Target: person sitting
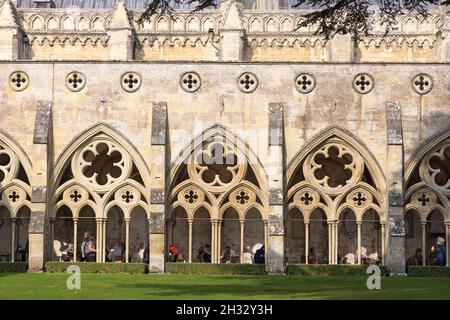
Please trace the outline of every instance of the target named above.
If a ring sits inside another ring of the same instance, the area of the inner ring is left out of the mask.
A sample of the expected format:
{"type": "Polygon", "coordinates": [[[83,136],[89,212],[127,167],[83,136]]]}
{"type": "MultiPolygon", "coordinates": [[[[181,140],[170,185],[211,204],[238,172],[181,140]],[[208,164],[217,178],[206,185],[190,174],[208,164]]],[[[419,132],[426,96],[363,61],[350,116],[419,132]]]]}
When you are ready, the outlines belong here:
{"type": "Polygon", "coordinates": [[[349,254],[345,255],[344,260],[345,258],[345,264],[354,265],[355,263],[355,259],[356,261],[355,255],[352,253],[347,253],[349,254]]]}
{"type": "Polygon", "coordinates": [[[169,261],[172,262],[176,262],[178,261],[178,257],[180,253],[180,251],[173,243],[169,248],[169,261]]]}
{"type": "Polygon", "coordinates": [[[446,264],[445,240],[441,237],[438,237],[437,242],[436,259],[436,265],[439,266],[445,266],[446,264]]]}
{"type": "Polygon", "coordinates": [[[230,246],[226,246],[222,256],[220,260],[222,264],[223,263],[230,263],[231,259],[231,250],[230,246]]]}
{"type": "Polygon", "coordinates": [[[206,244],[200,253],[200,256],[203,262],[206,263],[211,263],[210,245],[208,244],[206,244]]]}
{"type": "Polygon", "coordinates": [[[116,242],[114,246],[109,252],[108,258],[110,262],[114,262],[118,259],[116,259],[117,256],[120,260],[123,256],[123,251],[120,245],[116,242]]]}
{"type": "Polygon", "coordinates": [[[430,264],[431,265],[433,266],[436,265],[436,260],[437,254],[436,247],[437,246],[433,245],[431,247],[429,256],[430,264]]]}
{"type": "Polygon", "coordinates": [[[265,264],[265,251],[264,244],[262,247],[255,252],[254,259],[255,264],[265,264]]]}
{"type": "Polygon", "coordinates": [[[86,260],[84,261],[91,262],[96,262],[96,252],[95,239],[93,236],[89,236],[88,241],[85,246],[85,252],[86,260]]]}
{"type": "Polygon", "coordinates": [[[315,254],[315,250],[314,247],[312,247],[309,249],[308,256],[308,263],[311,264],[317,264],[317,259],[315,254]]]}
{"type": "Polygon", "coordinates": [[[422,250],[421,248],[417,248],[415,252],[415,254],[413,258],[414,258],[415,264],[415,265],[419,266],[423,265],[423,261],[422,250]]]}

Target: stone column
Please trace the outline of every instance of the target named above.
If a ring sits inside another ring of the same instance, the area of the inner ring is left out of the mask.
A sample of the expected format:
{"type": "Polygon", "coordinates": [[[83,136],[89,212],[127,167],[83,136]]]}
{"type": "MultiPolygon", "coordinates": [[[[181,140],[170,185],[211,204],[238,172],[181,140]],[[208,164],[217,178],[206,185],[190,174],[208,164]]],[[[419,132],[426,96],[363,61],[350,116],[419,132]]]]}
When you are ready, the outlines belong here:
{"type": "Polygon", "coordinates": [[[215,247],[216,243],[215,239],[216,237],[216,223],[214,219],[211,219],[211,263],[215,263],[216,257],[216,251],[215,247]]]}
{"type": "Polygon", "coordinates": [[[217,249],[218,263],[220,263],[221,251],[221,235],[222,219],[219,219],[217,223],[217,235],[218,239],[217,240],[217,249]]]}
{"type": "Polygon", "coordinates": [[[426,221],[422,221],[421,225],[422,227],[422,247],[423,257],[423,261],[422,265],[425,266],[426,266],[427,256],[426,239],[426,227],[427,223],[426,221]]]}
{"type": "Polygon", "coordinates": [[[73,244],[74,258],[74,262],[78,261],[77,260],[78,242],[77,236],[78,228],[78,218],[73,218],[73,239],[74,243],[73,244]]]}
{"type": "Polygon", "coordinates": [[[403,150],[403,142],[401,112],[401,106],[397,103],[387,103],[386,109],[387,135],[387,180],[387,206],[388,220],[390,228],[389,233],[388,254],[386,258],[386,264],[390,271],[390,275],[399,276],[405,275],[406,268],[405,257],[405,233],[403,187],[404,157],[403,150]]]}
{"type": "Polygon", "coordinates": [[[446,239],[446,243],[445,241],[446,247],[446,266],[449,267],[450,265],[450,247],[449,243],[450,239],[450,225],[449,223],[445,223],[446,239]]]}
{"type": "Polygon", "coordinates": [[[130,235],[129,236],[130,223],[130,219],[128,218],[125,219],[126,229],[126,247],[125,254],[126,252],[125,259],[125,263],[128,263],[129,261],[130,251],[130,245],[129,241],[130,235]]]}
{"type": "Polygon", "coordinates": [[[327,222],[328,226],[328,264],[332,264],[332,246],[333,248],[332,239],[332,222],[329,221],[327,222]]]}
{"type": "Polygon", "coordinates": [[[192,263],[192,234],[193,224],[193,220],[194,219],[190,218],[188,220],[188,245],[189,259],[189,263],[192,263]]]}
{"type": "Polygon", "coordinates": [[[357,257],[358,261],[358,265],[361,265],[362,261],[361,247],[361,229],[362,223],[361,221],[357,221],[357,251],[358,255],[357,257]]]}
{"type": "Polygon", "coordinates": [[[304,224],[305,228],[305,263],[308,264],[309,264],[309,222],[305,222],[304,224]]]}
{"type": "Polygon", "coordinates": [[[101,222],[101,226],[102,230],[101,229],[102,241],[102,247],[103,253],[102,251],[101,258],[102,258],[101,262],[106,262],[106,236],[107,218],[102,218],[101,222]]]}
{"type": "Polygon", "coordinates": [[[339,260],[339,221],[336,221],[334,225],[335,246],[334,261],[335,264],[339,264],[340,263],[339,260]]]}
{"type": "Polygon", "coordinates": [[[283,274],[285,271],[284,266],[285,246],[284,242],[285,238],[284,225],[284,191],[283,176],[284,164],[283,147],[284,143],[283,114],[283,103],[269,103],[269,141],[268,145],[269,163],[267,167],[268,171],[269,211],[268,215],[269,225],[269,247],[265,249],[268,254],[268,261],[267,265],[269,274],[283,274]]]}
{"type": "Polygon", "coordinates": [[[240,263],[243,263],[244,245],[245,226],[245,219],[241,219],[240,222],[240,263]]]}
{"type": "Polygon", "coordinates": [[[16,218],[11,218],[11,259],[10,257],[11,262],[13,262],[15,261],[15,257],[16,245],[15,247],[16,239],[16,218]]]}
{"type": "Polygon", "coordinates": [[[386,265],[386,261],[385,263],[386,257],[386,229],[386,225],[385,223],[381,223],[381,251],[382,265],[386,265]]]}
{"type": "Polygon", "coordinates": [[[54,258],[54,248],[53,250],[54,237],[55,219],[56,219],[55,217],[51,217],[50,220],[50,239],[51,249],[50,258],[53,262],[54,258]]]}

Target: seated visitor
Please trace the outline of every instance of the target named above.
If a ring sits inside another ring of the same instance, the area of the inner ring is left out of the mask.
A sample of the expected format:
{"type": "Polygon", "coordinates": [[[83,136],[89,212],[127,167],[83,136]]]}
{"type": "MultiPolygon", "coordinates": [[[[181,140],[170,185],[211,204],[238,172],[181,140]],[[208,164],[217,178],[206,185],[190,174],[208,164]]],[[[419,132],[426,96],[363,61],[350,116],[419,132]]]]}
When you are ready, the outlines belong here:
{"type": "Polygon", "coordinates": [[[24,256],[26,256],[25,251],[20,244],[17,247],[16,252],[15,252],[18,257],[19,262],[21,262],[25,261],[26,257],[24,256]]]}
{"type": "Polygon", "coordinates": [[[432,245],[430,251],[429,257],[430,263],[430,265],[436,265],[436,259],[437,255],[436,246],[432,245]]]}
{"type": "Polygon", "coordinates": [[[62,253],[61,258],[62,261],[73,261],[74,255],[74,247],[73,243],[69,243],[65,251],[62,253]]]}
{"type": "Polygon", "coordinates": [[[124,253],[121,246],[117,243],[116,243],[112,249],[110,251],[108,257],[109,261],[114,262],[117,260],[116,257],[119,257],[119,259],[122,259],[124,253]]]}
{"type": "Polygon", "coordinates": [[[344,260],[345,258],[345,264],[354,265],[357,260],[357,259],[353,253],[347,253],[349,254],[345,255],[344,260]]]}
{"type": "Polygon", "coordinates": [[[442,237],[438,237],[437,244],[436,257],[435,261],[437,266],[445,266],[446,264],[446,256],[445,241],[442,237]]]}
{"type": "Polygon", "coordinates": [[[416,266],[417,265],[422,265],[423,263],[423,259],[422,252],[421,248],[417,248],[415,254],[413,258],[414,258],[416,266]]]}
{"type": "Polygon", "coordinates": [[[89,237],[90,235],[89,231],[86,231],[84,234],[83,238],[81,240],[81,244],[80,249],[81,253],[81,257],[80,261],[84,261],[86,260],[85,251],[86,253],[85,247],[88,241],[89,241],[89,237]]]}
{"type": "Polygon", "coordinates": [[[231,259],[231,250],[230,246],[226,246],[224,251],[222,255],[220,260],[222,264],[223,263],[229,263],[231,259]]]}
{"type": "Polygon", "coordinates": [[[96,249],[95,240],[93,236],[89,236],[88,241],[85,246],[85,253],[86,261],[89,262],[95,262],[96,260],[96,249]]]}
{"type": "Polygon", "coordinates": [[[262,247],[255,252],[254,259],[255,264],[264,264],[265,262],[265,251],[264,244],[262,247]]]}
{"type": "Polygon", "coordinates": [[[314,247],[312,247],[309,249],[308,256],[308,263],[313,264],[317,263],[316,254],[315,256],[315,251],[314,247]]]}
{"type": "Polygon", "coordinates": [[[208,244],[206,244],[203,249],[198,253],[201,253],[200,256],[203,262],[207,263],[211,263],[210,245],[208,244]]]}
{"type": "Polygon", "coordinates": [[[178,257],[180,253],[180,251],[173,243],[169,248],[169,261],[172,262],[176,262],[178,261],[178,257]]]}

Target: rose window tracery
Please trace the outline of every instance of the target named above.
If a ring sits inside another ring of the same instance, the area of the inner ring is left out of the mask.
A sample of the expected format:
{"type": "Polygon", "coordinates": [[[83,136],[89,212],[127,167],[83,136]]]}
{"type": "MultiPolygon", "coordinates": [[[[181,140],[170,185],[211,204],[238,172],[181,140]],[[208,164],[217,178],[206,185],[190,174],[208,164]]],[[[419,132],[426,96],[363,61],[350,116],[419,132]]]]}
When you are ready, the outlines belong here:
{"type": "Polygon", "coordinates": [[[233,147],[222,142],[216,141],[211,141],[209,144],[205,145],[203,149],[197,152],[194,157],[190,169],[191,176],[198,178],[199,182],[200,183],[214,192],[226,190],[226,187],[232,185],[243,176],[245,169],[245,165],[241,164],[238,156],[233,147]]]}
{"type": "Polygon", "coordinates": [[[422,178],[435,188],[447,195],[450,195],[450,144],[445,145],[440,147],[433,152],[428,155],[423,162],[421,170],[422,178]]]}
{"type": "Polygon", "coordinates": [[[101,139],[91,143],[78,151],[78,154],[73,158],[75,162],[72,165],[75,177],[88,182],[94,187],[95,191],[108,191],[109,187],[125,180],[130,174],[132,166],[131,160],[128,153],[126,152],[113,142],[101,139]]]}
{"type": "Polygon", "coordinates": [[[5,183],[10,180],[16,175],[18,167],[18,160],[14,153],[8,149],[7,149],[1,145],[0,146],[0,183],[5,183]]]}
{"type": "Polygon", "coordinates": [[[323,147],[314,153],[310,155],[305,163],[305,174],[311,181],[321,187],[324,191],[335,194],[339,193],[355,184],[360,178],[362,174],[363,164],[361,159],[354,154],[351,150],[344,146],[339,144],[331,144],[323,147]]]}

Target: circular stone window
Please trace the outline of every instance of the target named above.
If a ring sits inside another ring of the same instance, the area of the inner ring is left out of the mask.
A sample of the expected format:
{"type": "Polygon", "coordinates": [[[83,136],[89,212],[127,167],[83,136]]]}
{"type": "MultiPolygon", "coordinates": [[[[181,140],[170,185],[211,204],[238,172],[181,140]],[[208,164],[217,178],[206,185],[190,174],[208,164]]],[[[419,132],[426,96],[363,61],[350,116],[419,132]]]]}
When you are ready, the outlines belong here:
{"type": "Polygon", "coordinates": [[[85,86],[86,82],[86,78],[83,74],[79,72],[73,71],[68,74],[66,78],[66,85],[69,90],[73,92],[77,92],[82,90],[85,86]]]}
{"type": "Polygon", "coordinates": [[[180,81],[180,85],[183,90],[187,92],[192,93],[196,91],[200,88],[201,84],[201,79],[199,75],[195,72],[186,72],[181,76],[180,81]]]}
{"type": "Polygon", "coordinates": [[[367,94],[371,92],[373,90],[374,86],[374,82],[373,77],[366,73],[361,73],[363,74],[359,74],[354,78],[353,85],[355,91],[361,94],[367,94]]]}
{"type": "Polygon", "coordinates": [[[253,92],[257,89],[258,85],[258,80],[256,76],[252,73],[248,72],[244,72],[246,73],[241,74],[238,79],[238,85],[240,90],[245,93],[249,93],[253,92]]]}
{"type": "Polygon", "coordinates": [[[129,93],[137,91],[140,87],[142,82],[141,77],[138,73],[132,72],[128,72],[124,74],[123,74],[121,78],[121,85],[124,90],[129,93]]]}
{"type": "Polygon", "coordinates": [[[421,95],[425,95],[432,91],[433,85],[433,81],[431,77],[429,75],[425,74],[419,74],[413,79],[413,83],[412,83],[414,91],[421,95]]]}
{"type": "Polygon", "coordinates": [[[297,76],[295,80],[295,86],[297,91],[303,94],[306,94],[310,93],[314,90],[316,83],[314,77],[310,74],[306,73],[302,73],[297,76]]]}
{"type": "Polygon", "coordinates": [[[28,76],[25,72],[21,71],[15,71],[10,75],[9,80],[9,84],[12,90],[17,91],[22,91],[26,89],[28,87],[29,83],[29,78],[28,76]]]}

